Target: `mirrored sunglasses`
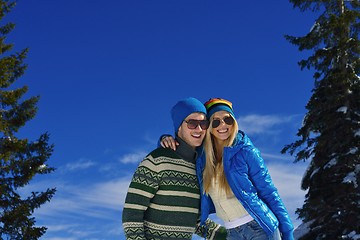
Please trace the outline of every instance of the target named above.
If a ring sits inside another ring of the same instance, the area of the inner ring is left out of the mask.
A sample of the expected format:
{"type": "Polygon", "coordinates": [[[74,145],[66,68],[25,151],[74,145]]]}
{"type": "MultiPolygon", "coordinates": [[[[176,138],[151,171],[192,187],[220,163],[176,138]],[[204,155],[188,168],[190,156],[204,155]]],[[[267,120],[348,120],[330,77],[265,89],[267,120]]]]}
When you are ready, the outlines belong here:
{"type": "Polygon", "coordinates": [[[209,121],[207,120],[202,120],[188,119],[190,120],[185,120],[183,121],[187,123],[188,130],[189,129],[196,129],[200,124],[201,129],[206,130],[209,126],[209,121]]]}
{"type": "Polygon", "coordinates": [[[216,119],[212,120],[212,128],[216,128],[221,124],[221,120],[222,121],[226,122],[224,123],[228,125],[233,125],[234,123],[234,119],[230,116],[228,116],[222,119],[216,119]]]}

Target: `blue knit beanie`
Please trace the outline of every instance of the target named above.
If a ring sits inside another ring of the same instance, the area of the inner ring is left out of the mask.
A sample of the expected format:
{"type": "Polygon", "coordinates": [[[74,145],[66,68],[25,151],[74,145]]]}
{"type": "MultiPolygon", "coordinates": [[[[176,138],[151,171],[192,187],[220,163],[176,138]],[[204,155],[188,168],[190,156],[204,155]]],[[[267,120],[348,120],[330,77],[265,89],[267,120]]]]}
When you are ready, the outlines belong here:
{"type": "Polygon", "coordinates": [[[171,110],[171,115],[173,122],[175,133],[176,135],[177,133],[179,128],[185,118],[189,115],[196,112],[202,113],[206,115],[206,109],[204,105],[197,99],[192,97],[189,97],[182,100],[181,100],[174,105],[171,110]]]}
{"type": "Polygon", "coordinates": [[[210,117],[216,112],[221,111],[225,111],[229,112],[235,119],[235,115],[233,111],[232,104],[230,101],[224,99],[218,98],[212,98],[204,104],[207,110],[207,118],[210,119],[210,117]]]}

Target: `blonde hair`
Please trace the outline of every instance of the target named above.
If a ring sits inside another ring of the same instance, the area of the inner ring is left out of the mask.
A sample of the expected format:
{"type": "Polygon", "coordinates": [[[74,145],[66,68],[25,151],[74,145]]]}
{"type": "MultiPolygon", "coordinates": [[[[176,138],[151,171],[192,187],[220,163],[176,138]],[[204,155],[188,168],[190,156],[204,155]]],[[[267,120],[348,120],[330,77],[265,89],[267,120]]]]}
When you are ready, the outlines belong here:
{"type": "MultiPolygon", "coordinates": [[[[226,178],[224,171],[223,163],[223,159],[216,159],[216,154],[222,156],[223,156],[223,151],[224,147],[232,146],[233,143],[237,135],[238,129],[238,125],[236,119],[234,119],[234,123],[232,128],[232,132],[229,137],[229,138],[224,141],[220,149],[215,149],[214,141],[214,137],[211,132],[212,132],[212,124],[208,127],[204,143],[204,148],[206,159],[205,167],[203,173],[203,185],[204,193],[208,194],[214,178],[219,177],[219,184],[220,190],[224,190],[227,195],[231,194],[231,190],[226,178]]],[[[210,119],[211,123],[214,115],[210,119]]],[[[234,118],[231,114],[229,115],[234,118]]]]}

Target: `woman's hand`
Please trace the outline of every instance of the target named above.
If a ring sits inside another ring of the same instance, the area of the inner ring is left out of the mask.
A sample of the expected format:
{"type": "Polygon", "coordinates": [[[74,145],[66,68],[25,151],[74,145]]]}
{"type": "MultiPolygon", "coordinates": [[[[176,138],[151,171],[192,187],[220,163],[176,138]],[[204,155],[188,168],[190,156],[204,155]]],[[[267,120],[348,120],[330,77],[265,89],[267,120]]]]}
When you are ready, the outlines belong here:
{"type": "Polygon", "coordinates": [[[168,135],[162,137],[160,143],[163,148],[170,148],[174,150],[175,152],[177,145],[178,147],[179,143],[175,141],[175,140],[172,136],[168,135]]]}

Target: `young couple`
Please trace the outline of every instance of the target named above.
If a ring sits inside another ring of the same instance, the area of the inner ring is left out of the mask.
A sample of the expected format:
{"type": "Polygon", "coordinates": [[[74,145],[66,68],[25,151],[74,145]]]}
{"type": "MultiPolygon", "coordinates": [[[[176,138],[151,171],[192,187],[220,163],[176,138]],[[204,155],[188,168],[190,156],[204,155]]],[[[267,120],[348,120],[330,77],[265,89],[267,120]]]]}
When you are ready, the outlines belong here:
{"type": "Polygon", "coordinates": [[[193,232],[207,239],[269,239],[273,240],[278,239],[293,240],[293,226],[287,211],[273,183],[258,149],[254,147],[252,143],[245,133],[239,130],[231,102],[224,99],[215,98],[208,101],[203,105],[197,99],[188,98],[178,102],[173,108],[171,112],[175,130],[175,140],[170,136],[166,135],[160,139],[163,148],[158,148],[148,155],[140,164],[133,177],[125,202],[123,214],[123,225],[127,239],[190,239],[193,232]],[[226,230],[208,219],[209,214],[214,213],[224,221],[226,230]],[[200,214],[198,223],[196,223],[197,214],[200,214]]]}

